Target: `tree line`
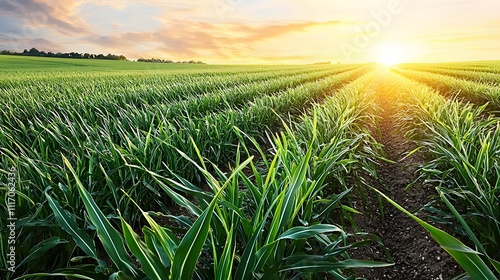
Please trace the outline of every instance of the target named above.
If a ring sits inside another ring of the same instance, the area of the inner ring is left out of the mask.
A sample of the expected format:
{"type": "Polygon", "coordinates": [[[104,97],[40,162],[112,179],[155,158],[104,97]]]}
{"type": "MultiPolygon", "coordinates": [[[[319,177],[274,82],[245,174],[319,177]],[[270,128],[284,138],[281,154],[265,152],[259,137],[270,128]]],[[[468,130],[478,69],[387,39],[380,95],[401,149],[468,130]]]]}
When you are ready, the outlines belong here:
{"type": "MultiPolygon", "coordinates": [[[[33,47],[29,50],[25,49],[23,52],[19,52],[4,50],[0,52],[0,54],[9,55],[33,56],[46,57],[69,58],[94,59],[121,60],[128,60],[125,56],[121,55],[109,54],[106,55],[102,54],[80,53],[75,52],[65,53],[57,52],[57,53],[41,51],[33,47]]],[[[171,60],[152,58],[148,59],[144,58],[140,58],[136,61],[141,62],[164,63],[194,64],[205,64],[204,62],[191,60],[189,61],[179,61],[175,62],[171,60]]]]}
{"type": "Polygon", "coordinates": [[[35,56],[44,57],[72,58],[91,59],[97,59],[118,60],[127,60],[126,56],[121,55],[109,54],[106,55],[102,54],[80,53],[75,52],[65,53],[57,52],[57,53],[41,51],[33,47],[29,50],[25,49],[23,52],[19,52],[4,50],[0,52],[0,54],[9,55],[35,56]]]}
{"type": "Polygon", "coordinates": [[[179,61],[175,62],[171,60],[159,59],[153,58],[147,59],[143,58],[140,58],[136,61],[138,62],[142,62],[161,63],[173,63],[192,64],[205,64],[204,62],[200,61],[196,61],[192,60],[188,61],[179,61]]]}

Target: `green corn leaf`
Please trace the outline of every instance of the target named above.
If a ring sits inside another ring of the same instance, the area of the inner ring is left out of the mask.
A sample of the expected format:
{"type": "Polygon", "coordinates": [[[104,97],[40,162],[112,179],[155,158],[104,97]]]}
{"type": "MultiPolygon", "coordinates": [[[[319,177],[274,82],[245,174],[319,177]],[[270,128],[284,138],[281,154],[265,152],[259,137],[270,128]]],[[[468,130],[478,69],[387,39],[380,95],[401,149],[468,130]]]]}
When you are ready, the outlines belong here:
{"type": "Polygon", "coordinates": [[[344,232],[338,227],[333,225],[321,224],[316,224],[318,225],[313,225],[309,227],[298,226],[290,229],[285,232],[278,237],[278,240],[285,239],[290,239],[294,240],[305,239],[313,237],[319,234],[330,232],[344,232]]]}
{"type": "Polygon", "coordinates": [[[130,225],[121,217],[122,227],[126,243],[130,250],[140,263],[141,264],[141,268],[148,277],[152,280],[157,280],[168,279],[168,275],[167,270],[163,265],[158,256],[153,253],[144,242],[141,241],[139,236],[135,233],[130,225]]]}
{"type": "Polygon", "coordinates": [[[463,218],[458,212],[451,202],[448,199],[444,193],[441,189],[442,188],[437,188],[439,194],[444,203],[447,205],[453,215],[457,218],[469,237],[473,242],[476,247],[484,254],[487,252],[474,234],[471,229],[463,218]]]}
{"type": "Polygon", "coordinates": [[[334,195],[325,207],[317,214],[312,217],[315,219],[317,219],[324,216],[329,214],[334,208],[339,206],[340,202],[340,200],[352,190],[352,188],[350,188],[338,194],[334,195]]]}
{"type": "Polygon", "coordinates": [[[500,272],[500,262],[497,261],[487,256],[487,253],[483,246],[479,241],[470,228],[467,223],[463,218],[458,212],[451,202],[448,200],[444,192],[439,188],[438,187],[438,191],[440,195],[440,196],[444,202],[448,207],[453,214],[457,218],[469,237],[480,251],[487,257],[490,262],[497,272],[500,272]]]}
{"type": "Polygon", "coordinates": [[[163,263],[170,263],[173,261],[176,249],[178,248],[179,240],[169,229],[161,227],[155,220],[151,218],[151,216],[140,207],[135,200],[133,200],[122,188],[122,191],[136,206],[150,225],[151,229],[150,231],[161,246],[163,250],[168,256],[169,260],[168,262],[164,260],[163,263]]]}
{"type": "Polygon", "coordinates": [[[225,245],[224,250],[216,267],[215,268],[215,279],[221,279],[231,280],[233,264],[233,262],[235,255],[235,248],[236,250],[234,239],[234,224],[233,224],[227,236],[225,245]]]}
{"type": "Polygon", "coordinates": [[[259,239],[262,234],[262,230],[266,224],[264,219],[260,225],[253,233],[246,245],[245,250],[240,260],[240,264],[238,266],[234,280],[235,279],[251,279],[252,275],[256,262],[256,257],[255,255],[259,239]]]}
{"type": "Polygon", "coordinates": [[[99,260],[97,253],[96,248],[94,241],[84,230],[79,228],[77,224],[64,209],[62,209],[58,201],[54,200],[48,193],[45,193],[48,201],[49,205],[54,213],[54,217],[64,231],[71,235],[77,246],[81,248],[87,255],[95,259],[95,260],[99,260]]]}
{"type": "Polygon", "coordinates": [[[367,261],[351,259],[337,262],[319,261],[315,260],[311,261],[312,260],[305,259],[300,261],[292,264],[288,264],[281,268],[279,272],[289,271],[312,272],[310,273],[324,272],[334,270],[341,270],[359,268],[377,268],[390,266],[394,265],[390,263],[386,263],[371,261],[367,261]]]}
{"type": "Polygon", "coordinates": [[[198,218],[185,235],[175,253],[172,268],[172,279],[187,280],[191,279],[198,260],[199,255],[200,255],[207,238],[210,227],[210,224],[214,209],[217,204],[216,202],[217,196],[209,206],[198,218]]]}
{"type": "MultiPolygon", "coordinates": [[[[280,249],[278,245],[283,245],[284,242],[280,242],[277,240],[278,241],[273,241],[268,243],[263,246],[256,252],[255,256],[256,258],[255,271],[259,271],[263,269],[266,264],[271,256],[275,253],[276,249],[280,249]]],[[[283,254],[275,254],[279,257],[283,256],[281,255],[283,254]]]]}
{"type": "Polygon", "coordinates": [[[44,253],[45,253],[49,250],[60,244],[68,243],[68,241],[55,236],[41,242],[33,247],[30,251],[28,255],[24,257],[24,259],[16,266],[16,270],[32,260],[42,257],[44,253]]]}
{"type": "Polygon", "coordinates": [[[493,266],[496,270],[496,271],[500,273],[500,262],[492,259],[489,259],[493,266]]]}
{"type": "Polygon", "coordinates": [[[154,252],[156,256],[158,256],[163,265],[163,266],[167,268],[171,266],[170,259],[168,255],[163,248],[157,239],[154,233],[150,228],[146,227],[145,226],[142,230],[144,234],[145,243],[147,244],[148,248],[154,252]]]}
{"type": "Polygon", "coordinates": [[[470,248],[454,237],[447,233],[427,223],[414,215],[395,202],[378,190],[372,187],[372,189],[382,196],[399,210],[406,214],[416,221],[429,232],[434,239],[450,254],[469,275],[472,279],[483,280],[492,280],[496,279],[494,274],[479,256],[482,254],[470,248]]]}
{"type": "Polygon", "coordinates": [[[102,243],[104,248],[113,262],[118,268],[134,277],[138,276],[138,273],[135,268],[133,261],[127,252],[122,238],[118,231],[112,226],[98,207],[89,192],[85,189],[68,160],[63,155],[63,161],[75,179],[78,190],[86,208],[90,220],[96,228],[98,236],[102,243]]]}
{"type": "MultiPolygon", "coordinates": [[[[88,277],[94,280],[108,280],[109,276],[105,273],[101,271],[99,271],[95,265],[89,264],[83,264],[81,265],[75,265],[67,268],[63,268],[55,270],[56,271],[50,272],[53,274],[57,273],[58,274],[62,274],[66,275],[67,279],[70,280],[74,279],[73,275],[78,275],[82,277],[88,277]]],[[[87,278],[82,278],[85,279],[87,278]]]]}
{"type": "MultiPolygon", "coordinates": [[[[222,186],[210,175],[206,169],[202,170],[207,177],[207,180],[212,180],[211,184],[214,184],[213,190],[218,190],[216,194],[209,205],[193,224],[184,237],[175,252],[172,268],[172,278],[183,280],[191,279],[195,269],[199,256],[200,255],[208,235],[210,228],[211,218],[218,203],[217,202],[220,196],[225,189],[230,184],[232,179],[247,165],[254,159],[250,157],[241,164],[237,166],[230,176],[222,186]]],[[[195,163],[183,153],[179,151],[182,156],[195,163]]],[[[201,161],[202,159],[198,151],[201,161]]],[[[196,166],[201,169],[197,164],[196,166]]]]}
{"type": "Polygon", "coordinates": [[[272,222],[270,232],[266,240],[267,243],[275,239],[280,230],[282,230],[290,221],[292,214],[295,209],[295,203],[296,195],[299,189],[305,181],[308,168],[308,164],[310,159],[312,155],[312,149],[309,149],[307,153],[299,164],[295,166],[292,170],[292,176],[288,186],[283,192],[281,196],[279,204],[277,206],[276,212],[272,222]]]}
{"type": "Polygon", "coordinates": [[[38,279],[38,277],[44,278],[49,277],[59,277],[74,278],[88,280],[94,280],[96,279],[83,275],[67,273],[34,273],[32,274],[24,275],[15,279],[15,280],[34,279],[38,279]]]}

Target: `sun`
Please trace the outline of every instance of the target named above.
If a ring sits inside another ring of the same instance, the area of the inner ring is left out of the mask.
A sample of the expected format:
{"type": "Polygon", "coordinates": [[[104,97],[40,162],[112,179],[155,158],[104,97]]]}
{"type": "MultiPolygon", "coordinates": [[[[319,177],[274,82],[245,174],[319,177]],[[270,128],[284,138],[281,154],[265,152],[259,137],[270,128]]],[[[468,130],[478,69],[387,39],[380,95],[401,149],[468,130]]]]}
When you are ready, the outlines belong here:
{"type": "Polygon", "coordinates": [[[405,61],[405,53],[404,49],[401,45],[395,44],[384,44],[377,47],[376,52],[377,62],[380,64],[387,65],[385,66],[390,66],[401,63],[405,61]]]}

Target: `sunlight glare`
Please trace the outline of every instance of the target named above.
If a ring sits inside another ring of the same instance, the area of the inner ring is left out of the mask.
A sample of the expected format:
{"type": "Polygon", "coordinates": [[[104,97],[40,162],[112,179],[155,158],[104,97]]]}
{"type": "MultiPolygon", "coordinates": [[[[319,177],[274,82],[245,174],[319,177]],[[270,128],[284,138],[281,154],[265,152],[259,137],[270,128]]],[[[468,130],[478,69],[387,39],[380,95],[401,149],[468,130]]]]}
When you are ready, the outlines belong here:
{"type": "Polygon", "coordinates": [[[401,63],[405,60],[405,53],[403,47],[399,45],[395,44],[385,44],[379,46],[376,51],[377,55],[377,59],[376,61],[381,64],[388,66],[390,66],[401,63]]]}

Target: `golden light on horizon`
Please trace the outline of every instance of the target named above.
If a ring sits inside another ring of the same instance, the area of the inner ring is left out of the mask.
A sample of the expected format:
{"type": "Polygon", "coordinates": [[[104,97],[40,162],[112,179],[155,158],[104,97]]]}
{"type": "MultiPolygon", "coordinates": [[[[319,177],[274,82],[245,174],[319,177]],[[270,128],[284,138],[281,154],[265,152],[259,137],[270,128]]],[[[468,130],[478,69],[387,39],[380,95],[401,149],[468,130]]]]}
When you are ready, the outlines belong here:
{"type": "Polygon", "coordinates": [[[404,47],[400,44],[392,43],[388,43],[386,44],[382,44],[377,47],[375,51],[376,59],[376,63],[382,64],[386,66],[390,66],[404,62],[408,59],[408,55],[405,51],[404,47]]]}

